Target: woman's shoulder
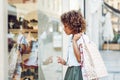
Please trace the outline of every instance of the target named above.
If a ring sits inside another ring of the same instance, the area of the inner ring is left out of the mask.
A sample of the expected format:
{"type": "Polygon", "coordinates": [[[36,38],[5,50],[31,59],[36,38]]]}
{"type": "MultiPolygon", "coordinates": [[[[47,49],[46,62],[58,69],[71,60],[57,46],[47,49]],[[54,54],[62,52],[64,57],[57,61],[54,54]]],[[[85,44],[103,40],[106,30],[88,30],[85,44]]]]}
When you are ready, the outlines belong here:
{"type": "Polygon", "coordinates": [[[85,39],[89,39],[88,35],[87,34],[83,34],[82,37],[85,39]]]}
{"type": "Polygon", "coordinates": [[[83,43],[85,40],[85,42],[89,42],[89,38],[86,34],[82,34],[82,35],[78,41],[78,43],[83,43]]]}
{"type": "Polygon", "coordinates": [[[84,34],[82,36],[83,40],[85,40],[85,42],[89,42],[89,38],[88,35],[84,34]]]}

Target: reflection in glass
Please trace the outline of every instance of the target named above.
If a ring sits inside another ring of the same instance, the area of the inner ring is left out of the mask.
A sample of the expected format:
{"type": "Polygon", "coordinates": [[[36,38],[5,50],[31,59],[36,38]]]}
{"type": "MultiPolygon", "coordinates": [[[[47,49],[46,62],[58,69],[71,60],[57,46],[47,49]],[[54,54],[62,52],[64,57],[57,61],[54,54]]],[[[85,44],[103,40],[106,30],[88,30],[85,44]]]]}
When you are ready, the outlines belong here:
{"type": "Polygon", "coordinates": [[[62,65],[61,65],[57,63],[57,56],[62,56],[62,32],[60,24],[59,16],[55,17],[57,12],[57,10],[53,11],[54,9],[55,8],[56,8],[60,7],[55,4],[55,5],[54,4],[54,0],[52,0],[53,2],[53,4],[50,0],[50,3],[48,3],[50,7],[47,7],[47,3],[45,3],[46,5],[45,5],[41,3],[44,0],[38,0],[38,16],[39,36],[38,34],[39,38],[38,40],[39,42],[39,75],[40,73],[39,78],[41,80],[63,80],[62,78],[63,68],[62,70],[62,65]],[[52,6],[55,6],[54,8],[52,6]],[[39,6],[42,5],[44,6],[39,6]],[[52,15],[53,14],[55,15],[52,15]]]}
{"type": "Polygon", "coordinates": [[[37,9],[37,4],[36,0],[29,0],[31,1],[23,0],[8,0],[8,56],[8,71],[9,69],[8,78],[10,80],[38,80],[38,45],[38,26],[37,9]],[[35,6],[34,7],[34,8],[31,7],[35,6]]]}

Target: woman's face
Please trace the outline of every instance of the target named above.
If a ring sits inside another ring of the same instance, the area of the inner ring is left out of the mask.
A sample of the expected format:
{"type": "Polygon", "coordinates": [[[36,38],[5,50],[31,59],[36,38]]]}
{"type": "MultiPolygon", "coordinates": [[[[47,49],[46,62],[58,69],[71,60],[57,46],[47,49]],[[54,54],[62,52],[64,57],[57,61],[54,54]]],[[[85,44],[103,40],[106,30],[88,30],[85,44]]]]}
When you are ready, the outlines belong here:
{"type": "Polygon", "coordinates": [[[73,30],[69,28],[70,27],[66,24],[64,24],[64,30],[67,35],[68,35],[72,34],[73,30]]]}

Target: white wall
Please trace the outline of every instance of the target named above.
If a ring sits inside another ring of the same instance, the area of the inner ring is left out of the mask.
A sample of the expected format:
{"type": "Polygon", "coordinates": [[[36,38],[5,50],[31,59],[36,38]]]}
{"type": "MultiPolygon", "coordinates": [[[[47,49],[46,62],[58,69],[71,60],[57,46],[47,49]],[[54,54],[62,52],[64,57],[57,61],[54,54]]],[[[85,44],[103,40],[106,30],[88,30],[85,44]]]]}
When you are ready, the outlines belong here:
{"type": "Polygon", "coordinates": [[[80,9],[83,16],[84,14],[84,0],[78,0],[78,4],[79,2],[78,6],[80,9]]]}
{"type": "Polygon", "coordinates": [[[95,0],[88,0],[90,1],[86,1],[86,15],[87,27],[87,31],[86,32],[90,39],[91,40],[95,42],[95,43],[99,48],[100,43],[99,45],[99,39],[100,33],[99,35],[100,29],[101,26],[102,28],[101,23],[101,16],[102,12],[101,14],[102,8],[100,5],[102,4],[98,1],[97,3],[93,2],[93,3],[91,2],[95,0]]]}
{"type": "Polygon", "coordinates": [[[6,3],[8,3],[4,0],[0,0],[0,80],[8,80],[8,69],[7,64],[8,60],[7,62],[8,58],[7,60],[8,56],[7,58],[7,38],[6,40],[7,36],[6,34],[7,32],[7,25],[6,27],[7,23],[7,18],[6,14],[7,16],[6,7],[6,3]]]}
{"type": "Polygon", "coordinates": [[[78,0],[69,0],[70,2],[70,10],[78,10],[80,6],[80,4],[78,0]]]}
{"type": "MultiPolygon", "coordinates": [[[[62,46],[63,44],[62,50],[63,48],[63,57],[65,60],[67,53],[65,52],[67,52],[66,48],[67,50],[68,41],[68,37],[64,32],[63,30],[62,40],[63,38],[63,42],[62,46]]],[[[69,0],[62,0],[62,13],[67,12],[69,9],[70,11],[70,4],[69,0]]],[[[66,70],[67,67],[65,66],[63,66],[63,78],[64,78],[66,70]]],[[[62,26],[63,26],[63,25],[62,24],[62,26]]]]}

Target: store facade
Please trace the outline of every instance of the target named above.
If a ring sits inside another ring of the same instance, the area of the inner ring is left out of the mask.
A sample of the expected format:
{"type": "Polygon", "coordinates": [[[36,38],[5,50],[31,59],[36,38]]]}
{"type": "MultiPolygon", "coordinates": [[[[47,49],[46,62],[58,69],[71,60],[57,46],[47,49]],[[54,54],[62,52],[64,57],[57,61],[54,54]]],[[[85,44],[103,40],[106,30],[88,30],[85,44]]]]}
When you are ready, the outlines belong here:
{"type": "MultiPolygon", "coordinates": [[[[63,58],[66,54],[66,46],[63,46],[63,44],[68,44],[66,43],[67,41],[67,37],[69,36],[65,35],[65,34],[62,30],[63,25],[60,23],[60,19],[59,18],[62,13],[73,9],[77,6],[75,5],[69,5],[72,4],[72,1],[66,0],[67,1],[59,0],[58,3],[57,1],[53,7],[53,8],[55,7],[59,9],[55,9],[56,11],[51,15],[47,15],[48,19],[49,17],[48,24],[45,26],[49,26],[47,30],[48,32],[49,30],[49,34],[46,36],[50,38],[49,39],[49,40],[45,42],[45,43],[49,42],[48,43],[52,40],[52,44],[49,46],[52,46],[53,49],[49,49],[51,50],[55,49],[54,50],[56,53],[52,54],[53,57],[54,55],[54,60],[56,60],[55,56],[56,58],[58,55],[55,54],[58,53],[59,55],[59,56],[63,56],[63,58]],[[59,5],[58,7],[56,4],[57,2],[59,5]],[[52,34],[52,31],[54,31],[54,34],[52,34]],[[59,10],[59,11],[56,10],[60,9],[59,10]],[[55,13],[59,12],[58,13],[58,14],[55,13]],[[50,35],[52,37],[49,37],[50,35]],[[67,6],[66,4],[67,2],[67,6]],[[57,25],[57,29],[56,27],[57,25]]],[[[3,0],[0,2],[1,6],[1,10],[0,14],[2,14],[2,17],[0,19],[1,29],[0,34],[1,34],[0,38],[0,42],[1,54],[0,52],[1,63],[0,67],[1,73],[0,72],[1,78],[3,80],[7,80],[8,78],[8,66],[5,65],[8,65],[8,58],[5,56],[8,56],[8,48],[7,50],[8,44],[7,40],[8,30],[8,16],[6,15],[11,14],[17,15],[15,16],[19,17],[21,17],[19,16],[24,14],[19,14],[13,11],[12,12],[12,13],[10,11],[10,9],[8,13],[8,8],[5,6],[8,5],[8,1],[3,1],[3,0]]],[[[64,68],[60,65],[57,67],[59,68],[53,69],[57,71],[55,72],[61,73],[56,77],[57,80],[58,78],[62,80],[63,77],[66,69],[64,68]]],[[[39,35],[37,36],[40,36],[45,30],[44,28],[42,31],[42,27],[40,24],[39,31],[39,35]]],[[[22,12],[19,10],[17,10],[17,12],[22,12]]],[[[17,32],[13,30],[14,33],[18,33],[17,32]]],[[[76,9],[77,11],[78,7],[78,5],[76,9]]],[[[55,64],[56,66],[56,61],[54,62],[55,64]]],[[[43,49],[45,46],[42,46],[43,49]]],[[[77,0],[76,1],[76,3],[78,3],[77,0]]],[[[43,52],[45,51],[42,51],[39,53],[43,52]]],[[[44,55],[39,54],[42,56],[44,55]]],[[[45,57],[40,58],[42,59],[45,57]]],[[[45,12],[43,11],[42,11],[43,13],[45,12]]],[[[42,69],[42,70],[46,71],[43,69],[42,69]]],[[[18,7],[20,6],[15,6],[18,7]]],[[[12,31],[11,28],[10,30],[12,31]]],[[[45,73],[44,76],[46,75],[45,73]]],[[[53,77],[54,78],[55,80],[55,77],[53,77]]],[[[40,1],[42,0],[38,0],[40,1]]],[[[45,5],[47,5],[46,3],[45,5]]],[[[40,6],[39,8],[41,8],[40,6]]],[[[44,41],[43,44],[44,45],[44,41]]],[[[48,45],[50,44],[46,44],[48,45]]],[[[41,78],[40,76],[39,78],[41,78]]],[[[52,10],[51,11],[52,13],[52,10]]],[[[46,16],[46,13],[45,14],[46,16]]],[[[47,79],[47,76],[46,77],[47,79]]]]}
{"type": "MultiPolygon", "coordinates": [[[[101,30],[102,22],[101,24],[102,8],[100,4],[99,8],[94,12],[96,13],[91,13],[90,9],[88,9],[91,5],[89,1],[84,2],[84,0],[74,0],[76,1],[70,0],[53,0],[50,2],[47,0],[38,0],[37,4],[36,5],[37,10],[32,10],[34,14],[34,11],[37,11],[34,17],[37,18],[38,22],[38,34],[37,39],[38,37],[40,47],[39,48],[39,55],[38,53],[39,62],[38,60],[39,66],[39,74],[43,74],[45,76],[39,76],[40,79],[44,79],[48,80],[49,78],[58,79],[62,80],[64,76],[65,70],[66,72],[66,67],[60,66],[62,65],[57,65],[56,58],[56,56],[60,56],[65,57],[66,55],[66,50],[68,37],[63,31],[62,28],[63,26],[60,21],[60,15],[65,12],[73,9],[78,10],[80,9],[85,17],[86,17],[87,25],[87,33],[85,34],[88,34],[90,38],[91,39],[96,43],[98,47],[102,48],[102,44],[103,44],[101,33],[102,35],[102,28],[101,30]],[[52,55],[53,57],[53,63],[46,63],[47,61],[45,62],[46,59],[50,60],[51,58],[52,55]],[[56,74],[56,77],[49,75],[49,73],[56,74]],[[52,67],[54,66],[56,67],[50,70],[51,66],[52,67]],[[98,20],[98,21],[95,20],[96,16],[98,20]],[[94,32],[96,32],[96,35],[94,35],[94,32]],[[51,71],[47,72],[47,69],[51,71]],[[42,69],[43,73],[40,72],[42,69]],[[66,45],[64,45],[65,43],[66,45]]],[[[0,47],[1,51],[0,54],[1,64],[3,64],[4,65],[0,65],[0,74],[2,77],[2,79],[0,80],[6,80],[8,79],[8,75],[5,73],[8,73],[7,67],[8,61],[6,56],[7,56],[8,51],[6,47],[7,47],[7,31],[8,17],[5,15],[8,15],[8,11],[6,5],[7,5],[7,1],[0,0],[1,8],[0,14],[2,15],[0,19],[1,28],[0,31],[0,47]]],[[[31,16],[27,16],[26,19],[31,19],[31,16]]],[[[20,14],[15,14],[18,16],[23,15],[22,13],[20,14]]],[[[17,12],[21,12],[20,10],[17,12]]],[[[32,6],[31,8],[33,9],[32,6]]],[[[34,31],[33,32],[34,34],[34,31]]]]}

